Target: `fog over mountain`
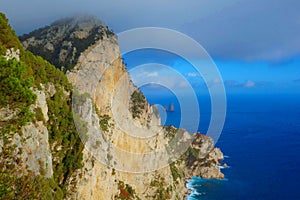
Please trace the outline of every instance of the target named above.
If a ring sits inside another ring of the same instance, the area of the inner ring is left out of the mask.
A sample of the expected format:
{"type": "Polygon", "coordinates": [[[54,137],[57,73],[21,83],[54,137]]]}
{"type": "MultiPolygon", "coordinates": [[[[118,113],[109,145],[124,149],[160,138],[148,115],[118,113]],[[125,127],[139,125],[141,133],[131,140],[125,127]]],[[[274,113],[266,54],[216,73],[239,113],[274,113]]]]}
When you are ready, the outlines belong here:
{"type": "Polygon", "coordinates": [[[12,25],[16,30],[18,34],[23,34],[46,24],[50,24],[53,20],[72,15],[85,13],[95,15],[105,22],[110,27],[116,32],[123,31],[132,28],[148,26],[156,26],[175,29],[184,33],[194,38],[207,49],[208,52],[214,57],[225,59],[233,59],[250,61],[265,60],[275,62],[289,59],[300,54],[299,46],[300,42],[298,35],[300,31],[300,17],[299,12],[300,6],[300,2],[295,0],[280,1],[280,0],[253,1],[239,0],[229,0],[225,2],[220,0],[193,0],[188,2],[176,0],[158,1],[160,0],[146,1],[133,0],[131,1],[103,1],[89,0],[84,3],[78,0],[70,1],[40,1],[30,0],[25,2],[20,0],[12,1],[4,0],[1,4],[1,11],[6,13],[12,25]]]}

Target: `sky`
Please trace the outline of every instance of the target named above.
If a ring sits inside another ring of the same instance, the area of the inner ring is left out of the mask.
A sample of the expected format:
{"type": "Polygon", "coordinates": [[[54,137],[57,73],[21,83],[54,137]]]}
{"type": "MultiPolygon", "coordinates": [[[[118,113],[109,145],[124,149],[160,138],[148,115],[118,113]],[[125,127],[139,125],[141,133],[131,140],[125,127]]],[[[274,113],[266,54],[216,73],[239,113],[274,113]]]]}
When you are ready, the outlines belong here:
{"type": "MultiPolygon", "coordinates": [[[[57,19],[78,14],[84,14],[95,15],[117,33],[133,28],[148,27],[160,27],[172,29],[187,35],[197,41],[209,54],[221,73],[222,80],[212,80],[210,84],[219,84],[218,81],[224,83],[227,92],[285,93],[300,93],[300,7],[300,0],[266,0],[262,1],[256,0],[189,0],[185,1],[173,0],[153,0],[149,1],[133,0],[128,1],[120,0],[107,1],[97,0],[50,0],[39,1],[35,0],[1,0],[0,11],[5,13],[16,32],[20,35],[49,24],[57,19]]],[[[159,56],[153,52],[149,54],[161,58],[155,62],[162,63],[164,59],[169,61],[166,63],[181,72],[191,82],[198,77],[186,63],[177,57],[159,56]]],[[[160,74],[160,78],[167,76],[159,72],[160,68],[150,67],[152,75],[160,74]]],[[[136,59],[141,63],[148,62],[146,56],[142,56],[137,53],[136,59]]],[[[125,56],[130,68],[134,65],[133,59],[125,56]]],[[[174,81],[175,86],[181,83],[174,81]]],[[[201,84],[197,83],[199,88],[201,84]]]]}

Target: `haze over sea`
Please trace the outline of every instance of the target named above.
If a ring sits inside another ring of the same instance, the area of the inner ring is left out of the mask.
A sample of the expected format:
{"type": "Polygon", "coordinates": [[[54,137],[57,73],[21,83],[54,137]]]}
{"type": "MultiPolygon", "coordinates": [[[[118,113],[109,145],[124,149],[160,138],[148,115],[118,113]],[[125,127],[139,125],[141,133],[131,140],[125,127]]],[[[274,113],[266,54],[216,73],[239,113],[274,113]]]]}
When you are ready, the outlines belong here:
{"type": "MultiPolygon", "coordinates": [[[[222,170],[225,175],[225,180],[206,180],[195,177],[187,184],[193,191],[188,199],[300,199],[299,181],[300,177],[300,103],[300,94],[284,94],[252,95],[233,94],[227,96],[227,114],[224,129],[216,145],[221,149],[225,156],[225,161],[230,167],[222,170]]],[[[174,103],[175,108],[175,112],[167,112],[166,125],[171,125],[179,126],[180,118],[180,107],[174,96],[163,96],[150,94],[144,91],[151,104],[160,104],[164,106],[174,103]]],[[[210,120],[210,105],[209,96],[199,96],[199,100],[201,111],[201,121],[198,131],[205,134],[210,120]]],[[[193,113],[193,108],[189,111],[193,113]]]]}

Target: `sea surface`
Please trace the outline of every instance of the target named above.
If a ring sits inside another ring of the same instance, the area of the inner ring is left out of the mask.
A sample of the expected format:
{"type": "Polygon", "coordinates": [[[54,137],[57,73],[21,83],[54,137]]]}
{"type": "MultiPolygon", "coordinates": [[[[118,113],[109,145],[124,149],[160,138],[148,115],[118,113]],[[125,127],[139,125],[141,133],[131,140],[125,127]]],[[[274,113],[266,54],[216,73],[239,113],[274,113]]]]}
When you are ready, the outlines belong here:
{"type": "MultiPolygon", "coordinates": [[[[300,99],[300,95],[285,94],[263,95],[248,95],[236,94],[227,96],[227,112],[226,119],[223,131],[216,145],[221,149],[225,156],[224,162],[228,164],[228,168],[221,170],[225,175],[225,180],[208,180],[195,177],[187,183],[192,192],[188,199],[290,199],[300,199],[300,99]]],[[[171,104],[175,105],[175,111],[163,113],[166,117],[165,124],[170,125],[180,126],[179,122],[181,117],[180,106],[175,97],[148,95],[145,91],[148,101],[152,104],[159,104],[166,108],[171,104]]],[[[205,134],[210,120],[210,102],[208,97],[199,95],[199,102],[201,109],[201,122],[199,126],[198,131],[205,134]]],[[[182,127],[188,130],[190,127],[182,127]]],[[[190,108],[191,114],[194,109],[190,108]]]]}

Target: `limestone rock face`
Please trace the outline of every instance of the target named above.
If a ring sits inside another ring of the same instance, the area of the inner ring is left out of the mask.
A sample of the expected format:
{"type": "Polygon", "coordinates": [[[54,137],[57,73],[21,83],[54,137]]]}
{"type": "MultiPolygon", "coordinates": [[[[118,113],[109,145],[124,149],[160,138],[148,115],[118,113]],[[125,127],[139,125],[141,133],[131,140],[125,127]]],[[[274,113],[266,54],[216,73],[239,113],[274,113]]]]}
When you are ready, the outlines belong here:
{"type": "MultiPolygon", "coordinates": [[[[15,144],[17,148],[15,150],[15,155],[22,160],[22,169],[29,170],[36,175],[41,175],[50,179],[53,175],[52,162],[52,156],[49,143],[49,137],[47,128],[45,122],[49,119],[47,114],[48,110],[45,91],[43,90],[34,90],[34,93],[38,96],[35,104],[31,105],[31,109],[34,114],[37,108],[41,110],[43,117],[46,121],[39,121],[31,122],[25,126],[21,127],[21,134],[17,133],[13,133],[13,144],[15,144]]],[[[16,111],[12,111],[7,108],[2,108],[0,111],[0,117],[1,121],[7,121],[15,117],[16,111]]],[[[1,140],[0,147],[2,142],[1,140]]]]}
{"type": "Polygon", "coordinates": [[[10,48],[12,49],[7,49],[6,51],[6,55],[4,57],[8,60],[12,59],[16,59],[18,61],[20,60],[19,53],[20,55],[20,51],[19,49],[15,50],[13,49],[15,48],[10,48]]]}
{"type": "MultiPolygon", "coordinates": [[[[38,108],[42,111],[42,114],[45,121],[37,121],[33,123],[30,123],[22,128],[22,138],[27,138],[23,142],[19,141],[19,148],[23,149],[21,157],[24,163],[28,166],[28,170],[30,170],[36,174],[44,176],[48,178],[52,177],[53,173],[52,164],[52,156],[50,148],[49,141],[48,137],[49,137],[47,128],[45,124],[49,119],[48,114],[48,106],[46,100],[45,88],[42,84],[42,90],[34,90],[34,93],[38,96],[35,104],[31,106],[34,113],[36,108],[38,108]]],[[[16,134],[16,138],[20,138],[18,134],[16,134]]]]}
{"type": "Polygon", "coordinates": [[[184,156],[185,158],[186,166],[187,166],[184,171],[187,177],[191,178],[192,176],[196,176],[204,178],[213,178],[222,179],[224,178],[224,174],[220,171],[220,165],[219,161],[223,160],[224,159],[223,154],[220,150],[219,148],[214,148],[212,139],[199,133],[196,133],[196,137],[192,144],[190,149],[188,150],[184,156]]]}
{"type": "MultiPolygon", "coordinates": [[[[48,106],[46,101],[46,97],[45,90],[44,86],[42,84],[43,90],[35,90],[34,93],[35,93],[37,97],[36,104],[31,107],[34,108],[40,108],[42,112],[43,116],[43,117],[45,120],[46,123],[49,119],[47,112],[48,114],[48,106]]],[[[52,94],[51,96],[53,96],[52,94]]]]}
{"type": "MultiPolygon", "coordinates": [[[[133,115],[131,107],[133,106],[134,91],[139,92],[130,80],[130,77],[122,61],[117,39],[100,21],[93,18],[82,18],[80,19],[68,19],[55,22],[51,26],[43,28],[21,37],[24,47],[42,56],[61,69],[67,69],[66,75],[74,88],[72,99],[74,118],[77,130],[85,146],[83,153],[83,167],[75,172],[68,182],[76,182],[76,188],[69,192],[68,199],[121,199],[126,197],[130,199],[183,199],[188,191],[185,187],[185,181],[193,176],[198,176],[206,178],[224,178],[219,168],[219,161],[223,159],[222,151],[214,148],[212,139],[198,133],[191,135],[187,131],[170,127],[162,127],[156,110],[145,100],[138,116],[133,115]]],[[[31,132],[36,137],[28,142],[29,148],[28,152],[35,151],[33,144],[43,149],[43,156],[37,155],[36,160],[40,159],[51,168],[51,154],[47,153],[49,147],[43,142],[47,140],[47,132],[42,123],[38,122],[24,127],[24,134],[31,132]]],[[[41,109],[44,120],[48,120],[47,113],[48,109],[45,103],[45,94],[51,96],[57,91],[50,85],[42,91],[36,91],[38,101],[35,106],[41,109]]],[[[36,163],[28,161],[34,170],[39,173],[36,163]]],[[[2,117],[10,117],[14,113],[3,113],[2,117]]],[[[50,177],[52,173],[50,169],[45,175],[50,177]]]]}
{"type": "Polygon", "coordinates": [[[148,195],[154,195],[155,191],[150,189],[151,182],[158,177],[164,177],[167,184],[173,186],[173,181],[172,176],[168,167],[163,168],[155,172],[141,173],[134,173],[126,172],[129,168],[134,172],[140,172],[144,168],[140,168],[141,160],[130,156],[133,154],[123,154],[118,151],[119,148],[128,152],[137,153],[141,153],[150,152],[158,146],[164,146],[165,141],[162,133],[149,139],[138,139],[132,135],[155,135],[157,130],[147,128],[144,124],[158,123],[159,120],[155,118],[153,111],[147,102],[145,114],[149,116],[150,122],[144,118],[134,120],[129,110],[130,98],[131,93],[136,89],[130,80],[129,75],[123,66],[116,38],[112,37],[99,41],[82,54],[78,63],[72,71],[67,73],[69,81],[83,94],[88,94],[82,106],[76,107],[78,113],[90,126],[90,130],[86,133],[87,137],[86,145],[89,146],[84,153],[85,164],[82,178],[78,180],[78,193],[75,195],[84,199],[112,199],[119,195],[118,183],[121,181],[131,186],[139,197],[144,199],[148,195]],[[91,131],[100,129],[98,123],[103,115],[108,115],[112,125],[97,138],[94,136],[98,133],[91,131]],[[101,146],[101,151],[107,152],[107,155],[111,155],[110,161],[96,153],[97,149],[93,148],[94,141],[98,141],[101,146]],[[123,168],[124,171],[116,169],[122,169],[122,164],[128,164],[128,168],[123,168]],[[93,108],[93,102],[98,112],[93,108]],[[140,127],[141,132],[138,131],[140,127]]]}
{"type": "MultiPolygon", "coordinates": [[[[165,192],[163,188],[158,187],[155,182],[161,183],[165,189],[169,187],[165,197],[182,199],[187,191],[185,188],[185,180],[193,176],[199,176],[213,178],[222,178],[223,176],[218,167],[218,162],[222,157],[222,153],[214,149],[212,139],[199,134],[199,136],[190,147],[198,151],[197,159],[199,165],[192,166],[185,158],[179,161],[170,168],[167,162],[164,163],[163,158],[168,154],[154,154],[151,156],[145,155],[156,150],[166,150],[169,140],[167,131],[160,126],[160,118],[154,112],[154,108],[146,102],[144,109],[140,117],[134,119],[130,111],[131,95],[137,89],[130,80],[129,74],[126,71],[122,62],[116,37],[104,37],[102,40],[98,41],[81,54],[76,65],[72,71],[67,72],[68,79],[81,94],[85,94],[81,105],[76,105],[74,110],[87,124],[89,128],[84,135],[85,139],[86,148],[84,152],[84,165],[83,169],[80,173],[82,177],[76,177],[78,189],[75,197],[85,199],[113,199],[120,195],[120,189],[118,183],[123,182],[131,186],[134,190],[137,196],[142,199],[156,199],[158,191],[165,192]],[[105,115],[109,116],[109,126],[107,130],[99,133],[100,128],[98,124],[105,115]],[[203,168],[202,163],[208,159],[212,159],[215,164],[203,168]],[[178,170],[182,177],[176,178],[174,174],[174,170],[178,170]],[[140,154],[144,155],[139,158],[135,157],[134,154],[140,154]],[[197,169],[195,170],[183,170],[186,168],[197,169]],[[105,156],[100,152],[106,152],[105,156]],[[154,166],[147,166],[143,163],[154,166]],[[127,153],[118,150],[120,149],[127,153]]],[[[190,134],[183,130],[182,140],[186,142],[192,138],[190,134]]]]}
{"type": "MultiPolygon", "coordinates": [[[[36,174],[44,176],[48,178],[52,177],[53,173],[52,166],[52,156],[48,140],[48,130],[44,125],[42,121],[34,123],[36,124],[31,123],[22,128],[23,137],[28,138],[23,142],[19,141],[20,146],[18,147],[23,149],[21,157],[28,167],[28,170],[30,170],[36,174]]],[[[17,138],[19,139],[18,135],[16,134],[17,138]]]]}

